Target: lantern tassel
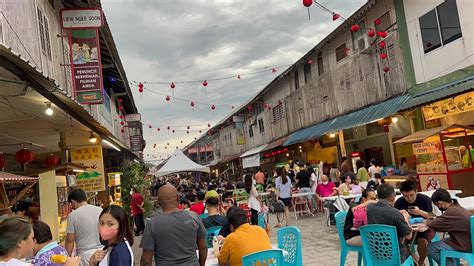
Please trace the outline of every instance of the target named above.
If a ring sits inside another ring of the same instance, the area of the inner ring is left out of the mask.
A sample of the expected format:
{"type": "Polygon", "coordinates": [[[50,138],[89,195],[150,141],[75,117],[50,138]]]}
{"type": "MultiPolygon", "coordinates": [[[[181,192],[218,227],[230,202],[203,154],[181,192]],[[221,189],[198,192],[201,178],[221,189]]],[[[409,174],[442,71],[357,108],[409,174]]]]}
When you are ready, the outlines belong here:
{"type": "Polygon", "coordinates": [[[311,20],[310,11],[310,10],[311,9],[307,8],[308,15],[308,19],[311,20]]]}

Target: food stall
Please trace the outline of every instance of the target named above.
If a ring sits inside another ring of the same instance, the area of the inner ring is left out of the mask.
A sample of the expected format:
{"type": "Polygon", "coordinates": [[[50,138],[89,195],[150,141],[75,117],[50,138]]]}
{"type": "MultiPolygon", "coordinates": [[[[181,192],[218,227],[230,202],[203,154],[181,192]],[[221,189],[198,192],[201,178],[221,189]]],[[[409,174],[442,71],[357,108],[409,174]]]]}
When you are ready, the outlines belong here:
{"type": "Polygon", "coordinates": [[[396,144],[404,144],[411,143],[416,162],[417,173],[419,181],[419,185],[422,191],[429,190],[435,190],[439,188],[452,189],[458,189],[463,191],[463,196],[469,196],[474,195],[474,168],[472,163],[473,151],[470,145],[473,142],[474,128],[458,125],[451,125],[418,131],[393,143],[396,144]]]}
{"type": "Polygon", "coordinates": [[[38,181],[38,177],[29,177],[17,175],[5,172],[0,172],[0,215],[5,214],[11,213],[11,207],[18,201],[22,200],[38,181]]]}

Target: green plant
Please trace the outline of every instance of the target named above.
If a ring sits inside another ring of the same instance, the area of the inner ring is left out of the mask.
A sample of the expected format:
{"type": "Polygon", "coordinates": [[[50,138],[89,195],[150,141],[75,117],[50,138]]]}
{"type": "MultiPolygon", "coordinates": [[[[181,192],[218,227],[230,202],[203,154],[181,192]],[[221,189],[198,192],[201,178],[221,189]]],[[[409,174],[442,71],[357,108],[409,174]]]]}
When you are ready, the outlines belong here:
{"type": "Polygon", "coordinates": [[[145,211],[144,217],[147,217],[151,210],[149,206],[149,201],[147,198],[148,193],[145,192],[148,191],[151,184],[151,180],[145,178],[146,172],[147,170],[145,164],[136,163],[132,163],[127,165],[122,166],[121,172],[123,173],[121,180],[122,192],[123,206],[127,213],[131,213],[130,210],[130,205],[131,199],[130,192],[132,187],[136,187],[140,193],[144,196],[145,204],[144,203],[145,211]]]}

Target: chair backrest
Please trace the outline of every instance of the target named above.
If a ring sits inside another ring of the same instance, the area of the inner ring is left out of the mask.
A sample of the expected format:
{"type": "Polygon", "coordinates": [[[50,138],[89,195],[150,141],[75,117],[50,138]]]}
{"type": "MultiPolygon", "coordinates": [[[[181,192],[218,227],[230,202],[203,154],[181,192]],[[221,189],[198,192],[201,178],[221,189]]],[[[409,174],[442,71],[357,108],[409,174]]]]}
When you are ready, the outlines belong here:
{"type": "Polygon", "coordinates": [[[471,240],[472,250],[474,253],[474,216],[471,216],[470,219],[470,226],[471,240]]]}
{"type": "Polygon", "coordinates": [[[208,217],[210,215],[208,213],[204,213],[199,215],[200,219],[204,219],[208,217]]]}
{"type": "Polygon", "coordinates": [[[344,236],[344,229],[346,217],[348,213],[347,211],[340,211],[335,214],[335,218],[336,226],[338,234],[341,247],[344,247],[346,244],[344,236]]]}
{"type": "Polygon", "coordinates": [[[207,228],[207,235],[206,239],[208,248],[211,248],[212,246],[213,237],[219,235],[221,228],[221,226],[217,226],[213,227],[207,228]]]}
{"type": "Polygon", "coordinates": [[[278,248],[287,251],[289,255],[284,257],[285,265],[292,266],[302,266],[302,253],[301,234],[300,230],[294,226],[290,226],[279,229],[277,232],[278,240],[278,248]]]}
{"type": "Polygon", "coordinates": [[[266,250],[264,251],[258,252],[247,255],[243,257],[242,258],[242,266],[283,266],[284,264],[283,258],[283,254],[282,250],[266,250]]]}
{"type": "Polygon", "coordinates": [[[258,225],[264,229],[266,229],[266,223],[265,218],[266,220],[266,214],[264,213],[259,213],[258,216],[258,225]]]}
{"type": "Polygon", "coordinates": [[[388,266],[395,265],[401,265],[400,252],[398,237],[396,227],[392,226],[376,224],[370,224],[372,225],[367,225],[360,228],[361,235],[363,246],[365,261],[369,265],[384,265],[388,266]]]}

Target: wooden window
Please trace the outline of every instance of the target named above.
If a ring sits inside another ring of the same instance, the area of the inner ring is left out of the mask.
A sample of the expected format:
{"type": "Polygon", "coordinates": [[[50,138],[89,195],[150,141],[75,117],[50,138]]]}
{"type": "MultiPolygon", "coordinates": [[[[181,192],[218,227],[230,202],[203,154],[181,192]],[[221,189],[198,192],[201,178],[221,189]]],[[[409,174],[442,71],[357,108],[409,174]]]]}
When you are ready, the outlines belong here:
{"type": "Polygon", "coordinates": [[[43,15],[42,11],[38,8],[37,9],[37,13],[38,25],[40,41],[41,49],[46,56],[46,45],[44,31],[43,15]]]}
{"type": "Polygon", "coordinates": [[[249,137],[252,138],[254,135],[253,129],[253,125],[249,124],[249,128],[248,129],[249,133],[249,137]]]}
{"type": "Polygon", "coordinates": [[[264,124],[263,119],[259,119],[258,121],[259,131],[260,133],[264,133],[264,124]]]}
{"type": "Polygon", "coordinates": [[[347,57],[347,48],[345,43],[343,43],[343,44],[336,48],[336,62],[338,62],[346,57],[347,57]]]}
{"type": "Polygon", "coordinates": [[[46,16],[44,16],[43,23],[44,23],[44,27],[45,43],[46,53],[50,61],[52,60],[51,47],[50,37],[49,30],[48,20],[47,20],[46,16]]]}
{"type": "Polygon", "coordinates": [[[324,73],[324,69],[323,60],[322,52],[321,52],[317,54],[317,59],[318,71],[318,75],[322,75],[324,73]]]}
{"type": "Polygon", "coordinates": [[[311,65],[312,64],[305,63],[304,66],[304,76],[305,84],[307,84],[312,80],[311,65]]]}
{"type": "Polygon", "coordinates": [[[299,89],[300,86],[299,81],[298,68],[296,68],[294,74],[294,80],[295,90],[299,89]]]}
{"type": "Polygon", "coordinates": [[[280,104],[272,108],[272,114],[273,122],[277,122],[283,119],[284,115],[283,108],[283,104],[280,104]]]}

